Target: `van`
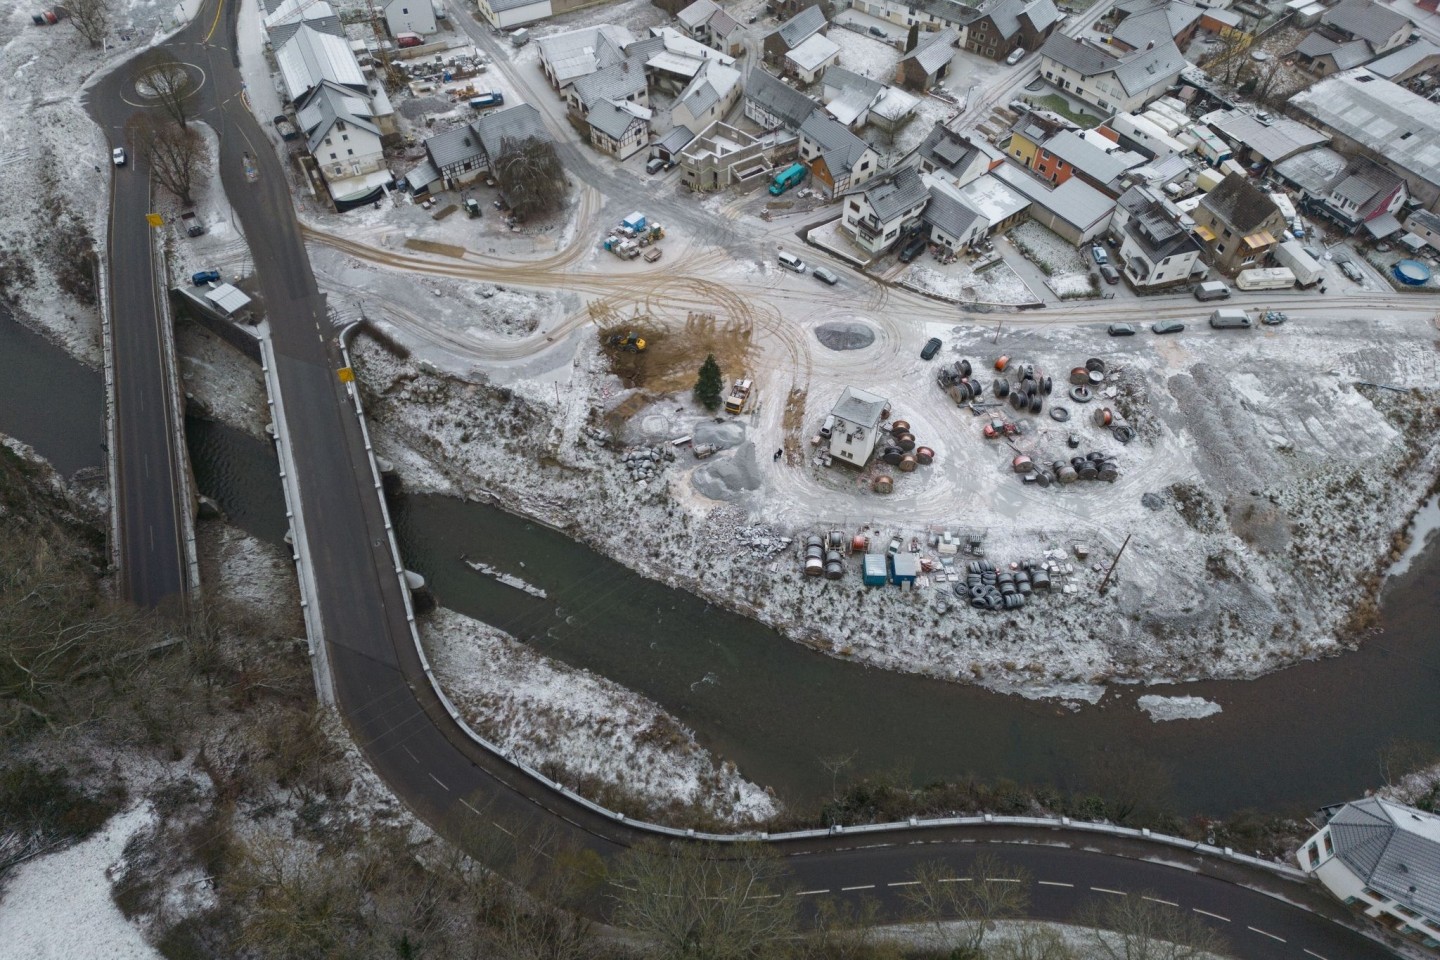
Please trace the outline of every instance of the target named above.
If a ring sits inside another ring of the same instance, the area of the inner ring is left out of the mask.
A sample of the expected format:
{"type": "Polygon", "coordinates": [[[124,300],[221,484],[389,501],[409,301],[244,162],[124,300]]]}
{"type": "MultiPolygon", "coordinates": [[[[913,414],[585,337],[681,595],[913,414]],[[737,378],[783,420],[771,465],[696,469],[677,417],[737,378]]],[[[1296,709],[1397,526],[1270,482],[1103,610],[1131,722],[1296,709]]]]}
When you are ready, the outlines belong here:
{"type": "Polygon", "coordinates": [[[1207,281],[1201,283],[1195,288],[1194,295],[1197,300],[1203,302],[1228,298],[1231,294],[1229,287],[1222,281],[1207,281]]]}
{"type": "Polygon", "coordinates": [[[1209,319],[1209,325],[1215,329],[1223,329],[1250,328],[1253,322],[1245,311],[1238,309],[1220,309],[1213,312],[1209,319]]]}
{"type": "Polygon", "coordinates": [[[424,41],[420,35],[413,33],[400,33],[395,36],[397,46],[400,48],[407,48],[416,47],[422,45],[424,41]]]}
{"type": "Polygon", "coordinates": [[[798,257],[792,254],[785,252],[781,252],[777,258],[780,265],[785,268],[801,274],[807,271],[807,265],[798,257]]]}

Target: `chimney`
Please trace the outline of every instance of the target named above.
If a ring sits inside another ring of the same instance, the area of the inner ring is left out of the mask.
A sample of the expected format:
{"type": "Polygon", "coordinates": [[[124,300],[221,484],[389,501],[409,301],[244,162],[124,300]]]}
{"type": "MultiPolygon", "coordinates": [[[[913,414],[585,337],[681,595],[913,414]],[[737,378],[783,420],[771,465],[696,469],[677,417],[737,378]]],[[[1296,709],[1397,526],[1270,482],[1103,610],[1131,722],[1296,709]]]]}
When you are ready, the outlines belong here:
{"type": "Polygon", "coordinates": [[[1150,40],[1147,44],[1146,51],[1153,50],[1155,44],[1155,40],[1150,40]]]}

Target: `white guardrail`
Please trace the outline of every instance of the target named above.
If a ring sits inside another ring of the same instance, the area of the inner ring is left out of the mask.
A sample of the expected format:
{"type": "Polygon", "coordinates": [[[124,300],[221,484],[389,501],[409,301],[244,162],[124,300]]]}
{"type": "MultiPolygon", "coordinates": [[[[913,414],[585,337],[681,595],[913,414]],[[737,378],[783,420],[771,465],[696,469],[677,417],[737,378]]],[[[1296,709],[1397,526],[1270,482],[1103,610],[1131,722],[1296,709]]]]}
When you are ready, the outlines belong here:
{"type": "MultiPolygon", "coordinates": [[[[657,835],[714,842],[775,842],[855,835],[867,835],[894,831],[991,826],[1025,827],[1048,830],[1068,830],[1144,841],[1262,869],[1290,879],[1304,880],[1307,876],[1295,866],[1279,864],[1224,848],[1152,831],[1060,817],[978,816],[939,818],[911,818],[905,821],[794,831],[781,833],[753,832],[722,834],[670,827],[637,820],[599,805],[545,775],[473,731],[435,678],[421,643],[398,546],[383,493],[380,473],[356,384],[351,381],[346,388],[355,406],[381,507],[413,639],[426,676],[449,715],[474,743],[570,800],[616,822],[657,835]]],[[[352,365],[346,338],[359,324],[352,324],[340,333],[339,343],[347,366],[352,365]]]]}
{"type": "Polygon", "coordinates": [[[168,405],[175,418],[174,431],[171,436],[172,452],[177,467],[180,501],[178,505],[189,590],[192,594],[199,591],[201,583],[194,512],[197,502],[189,460],[179,368],[176,355],[174,327],[170,309],[168,289],[169,283],[168,265],[164,261],[163,233],[159,230],[151,230],[152,257],[157,257],[164,267],[166,282],[158,292],[157,303],[161,328],[157,333],[160,338],[165,369],[164,374],[169,395],[168,405]]]}

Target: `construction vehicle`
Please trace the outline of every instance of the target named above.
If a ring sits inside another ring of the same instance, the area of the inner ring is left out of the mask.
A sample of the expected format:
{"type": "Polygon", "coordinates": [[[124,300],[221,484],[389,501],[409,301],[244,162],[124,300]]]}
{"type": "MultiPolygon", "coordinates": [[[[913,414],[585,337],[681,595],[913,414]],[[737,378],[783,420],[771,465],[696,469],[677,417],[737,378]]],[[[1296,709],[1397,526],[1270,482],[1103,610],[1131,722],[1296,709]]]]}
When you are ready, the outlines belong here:
{"type": "Polygon", "coordinates": [[[732,385],[730,393],[725,402],[725,412],[736,415],[742,413],[753,389],[753,380],[747,379],[736,379],[732,385]]]}
{"type": "Polygon", "coordinates": [[[622,336],[618,333],[611,335],[607,342],[610,347],[624,352],[637,353],[643,352],[646,347],[646,341],[633,330],[622,336]]]}

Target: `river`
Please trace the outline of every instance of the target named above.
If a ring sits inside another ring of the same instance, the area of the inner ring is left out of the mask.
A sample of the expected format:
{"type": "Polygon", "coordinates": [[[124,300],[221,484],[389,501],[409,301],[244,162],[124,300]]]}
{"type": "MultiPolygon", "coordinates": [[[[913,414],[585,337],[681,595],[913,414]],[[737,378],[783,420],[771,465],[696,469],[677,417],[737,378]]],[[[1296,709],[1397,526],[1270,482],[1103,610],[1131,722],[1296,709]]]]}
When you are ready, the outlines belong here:
{"type": "MultiPolygon", "coordinates": [[[[1398,737],[1440,744],[1440,699],[1432,694],[1440,663],[1433,624],[1440,623],[1440,552],[1425,548],[1387,588],[1381,627],[1356,654],[1301,664],[1254,681],[1209,681],[1165,687],[1123,688],[1077,710],[920,677],[875,670],[813,653],[763,626],[638,575],[555,532],[495,508],[445,497],[406,495],[393,508],[406,564],[426,576],[442,604],[508,631],[558,659],[600,673],[655,700],[696,731],[701,741],[792,802],[827,796],[832,780],[821,759],[854,754],[848,773],[890,772],[916,783],[973,776],[1071,788],[1107,786],[1096,770],[1144,769],[1165,777],[1176,810],[1222,815],[1246,808],[1298,813],[1355,796],[1378,782],[1380,750],[1398,737]],[[1221,703],[1225,711],[1207,719],[1154,723],[1132,705],[1139,693],[1201,696],[1221,703]],[[549,593],[543,601],[477,573],[461,562],[462,554],[520,576],[549,593]]],[[[0,318],[0,430],[29,442],[66,472],[100,462],[98,376],[8,319],[0,318]],[[51,403],[53,385],[65,383],[64,403],[51,403]]],[[[284,511],[274,454],[268,445],[220,424],[192,419],[186,426],[198,484],[241,528],[275,543],[284,535],[284,511]]]]}

